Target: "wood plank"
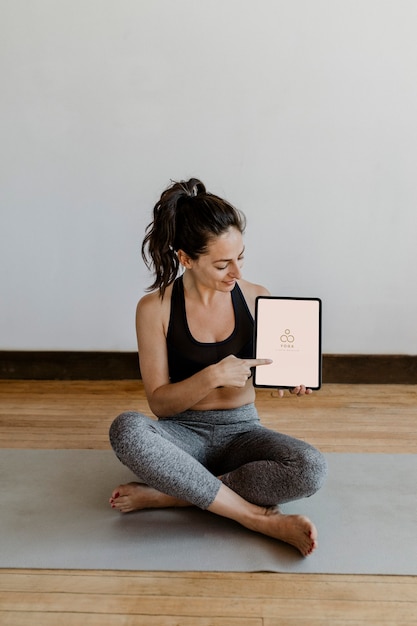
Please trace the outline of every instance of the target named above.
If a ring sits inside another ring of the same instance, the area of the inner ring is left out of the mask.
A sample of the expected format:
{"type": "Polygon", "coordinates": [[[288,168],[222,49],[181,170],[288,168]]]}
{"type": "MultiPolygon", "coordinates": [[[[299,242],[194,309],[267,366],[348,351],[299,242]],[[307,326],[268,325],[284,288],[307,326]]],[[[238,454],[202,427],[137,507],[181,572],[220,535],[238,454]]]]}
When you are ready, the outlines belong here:
{"type": "Polygon", "coordinates": [[[188,596],[185,602],[183,596],[161,596],[157,594],[139,596],[123,594],[94,594],[9,592],[0,594],[0,606],[3,611],[61,612],[80,613],[93,612],[99,614],[113,614],[118,612],[121,605],[125,615],[171,615],[191,617],[238,617],[242,618],[276,617],[284,613],[288,617],[298,617],[302,619],[318,619],[324,614],[329,619],[342,619],[348,614],[352,620],[361,618],[386,620],[395,616],[401,620],[417,620],[416,604],[412,602],[384,601],[360,601],[321,599],[310,599],[301,603],[299,599],[267,598],[255,598],[244,596],[215,597],[205,598],[188,596]]]}
{"type": "Polygon", "coordinates": [[[129,626],[263,626],[263,618],[243,618],[207,617],[191,617],[170,615],[164,616],[140,615],[126,616],[122,614],[111,614],[79,613],[39,612],[4,612],[0,611],[0,625],[5,626],[129,626]]]}
{"type": "MultiPolygon", "coordinates": [[[[347,617],[344,619],[328,619],[325,615],[318,619],[309,619],[301,624],[308,626],[362,626],[366,623],[366,626],[381,626],[382,623],[385,626],[410,626],[410,624],[415,624],[415,620],[399,620],[396,616],[392,617],[389,617],[383,621],[379,620],[353,621],[347,617]]],[[[263,626],[300,626],[300,621],[298,617],[292,618],[280,618],[265,618],[263,621],[263,626]]]]}
{"type": "Polygon", "coordinates": [[[91,573],[64,573],[53,571],[48,574],[21,573],[18,569],[0,573],[0,589],[5,592],[71,593],[140,595],[212,597],[236,597],[241,593],[242,585],[250,585],[250,598],[290,598],[302,600],[316,599],[349,600],[361,601],[365,600],[381,602],[389,598],[390,601],[408,601],[412,602],[417,600],[417,577],[402,577],[402,584],[398,587],[398,577],[353,575],[327,576],[319,575],[256,573],[246,576],[239,573],[216,573],[210,577],[204,572],[189,576],[174,572],[148,573],[140,576],[133,572],[119,573],[109,571],[105,577],[101,572],[91,573]]]}

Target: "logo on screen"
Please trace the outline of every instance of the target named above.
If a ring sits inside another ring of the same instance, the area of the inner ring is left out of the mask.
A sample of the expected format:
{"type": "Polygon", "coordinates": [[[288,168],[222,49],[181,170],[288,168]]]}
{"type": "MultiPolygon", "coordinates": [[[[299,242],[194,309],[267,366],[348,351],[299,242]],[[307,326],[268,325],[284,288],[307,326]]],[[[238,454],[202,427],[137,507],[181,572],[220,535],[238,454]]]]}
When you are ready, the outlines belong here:
{"type": "Polygon", "coordinates": [[[286,349],[290,349],[294,348],[295,337],[291,334],[291,330],[290,329],[286,329],[284,333],[280,336],[281,348],[286,349]]]}

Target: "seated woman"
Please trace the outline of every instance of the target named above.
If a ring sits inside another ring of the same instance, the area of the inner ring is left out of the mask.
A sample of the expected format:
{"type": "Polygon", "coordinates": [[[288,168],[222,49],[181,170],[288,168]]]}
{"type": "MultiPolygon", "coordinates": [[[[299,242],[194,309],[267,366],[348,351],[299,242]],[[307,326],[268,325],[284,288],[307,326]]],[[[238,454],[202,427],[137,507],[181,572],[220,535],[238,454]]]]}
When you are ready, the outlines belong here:
{"type": "MultiPolygon", "coordinates": [[[[149,406],[158,419],[154,420],[135,412],[125,412],[115,419],[110,430],[110,440],[117,457],[138,476],[139,481],[118,486],[111,495],[110,506],[124,513],[145,508],[189,506],[193,505],[236,521],[247,528],[294,545],[304,556],[311,554],[317,546],[317,529],[308,518],[298,515],[284,515],[279,511],[278,504],[310,496],[322,486],[326,473],[326,462],[322,454],[309,444],[261,426],[254,403],[255,391],[252,382],[251,367],[268,367],[269,359],[253,359],[253,317],[256,297],[269,294],[265,288],[242,279],[245,216],[226,201],[208,192],[199,180],[192,179],[187,182],[175,183],[163,192],[155,207],[142,247],[142,255],[146,264],[154,270],[155,279],[147,294],[138,303],[136,321],[140,369],[149,406]]],[[[297,396],[312,392],[301,385],[290,391],[297,396]]]]}

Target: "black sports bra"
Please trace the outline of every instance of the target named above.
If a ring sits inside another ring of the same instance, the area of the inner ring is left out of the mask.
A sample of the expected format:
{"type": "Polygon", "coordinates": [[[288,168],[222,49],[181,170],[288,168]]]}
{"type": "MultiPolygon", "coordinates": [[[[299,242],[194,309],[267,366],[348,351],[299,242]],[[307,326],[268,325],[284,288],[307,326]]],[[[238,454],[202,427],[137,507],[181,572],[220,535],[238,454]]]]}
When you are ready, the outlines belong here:
{"type": "Polygon", "coordinates": [[[182,275],[174,281],[171,299],[171,311],[166,341],[167,342],[169,373],[171,382],[178,382],[191,376],[206,367],[232,354],[240,358],[253,358],[253,335],[254,321],[240,288],[237,283],[233,289],[231,295],[235,318],[235,327],[231,335],[223,341],[214,343],[202,343],[195,340],[191,334],[187,323],[182,275]]]}

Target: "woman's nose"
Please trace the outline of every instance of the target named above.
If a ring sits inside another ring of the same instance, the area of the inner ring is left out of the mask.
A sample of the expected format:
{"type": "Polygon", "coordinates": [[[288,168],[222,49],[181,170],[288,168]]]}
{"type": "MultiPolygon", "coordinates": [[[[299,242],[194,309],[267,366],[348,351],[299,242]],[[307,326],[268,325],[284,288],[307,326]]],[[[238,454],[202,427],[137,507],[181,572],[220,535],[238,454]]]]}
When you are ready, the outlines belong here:
{"type": "Polygon", "coordinates": [[[237,264],[233,264],[230,268],[229,274],[234,278],[238,279],[241,278],[241,272],[240,268],[237,264]]]}

